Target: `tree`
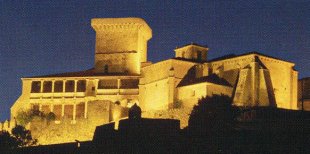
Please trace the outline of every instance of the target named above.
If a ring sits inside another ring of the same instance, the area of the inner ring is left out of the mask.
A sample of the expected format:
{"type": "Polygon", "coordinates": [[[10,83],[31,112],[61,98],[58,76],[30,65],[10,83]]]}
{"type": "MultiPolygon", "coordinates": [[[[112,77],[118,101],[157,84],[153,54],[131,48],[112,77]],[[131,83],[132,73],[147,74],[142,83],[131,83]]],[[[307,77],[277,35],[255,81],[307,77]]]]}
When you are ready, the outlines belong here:
{"type": "Polygon", "coordinates": [[[230,97],[222,95],[214,95],[211,97],[204,97],[199,100],[197,105],[195,105],[192,111],[190,116],[189,121],[188,131],[191,138],[189,138],[189,142],[192,146],[193,153],[202,151],[210,153],[221,153],[226,150],[228,150],[231,143],[234,118],[234,114],[233,109],[231,105],[232,102],[230,97]]]}
{"type": "Polygon", "coordinates": [[[18,147],[18,143],[15,137],[11,136],[9,132],[5,131],[0,131],[0,151],[8,151],[18,147]]]}
{"type": "Polygon", "coordinates": [[[3,152],[8,152],[15,149],[19,147],[22,147],[36,145],[37,141],[38,140],[32,139],[31,133],[30,131],[25,129],[23,126],[17,125],[16,127],[12,129],[12,134],[6,131],[0,131],[0,151],[3,152]]]}
{"type": "Polygon", "coordinates": [[[206,97],[202,98],[199,100],[197,105],[195,105],[190,116],[189,121],[189,129],[193,132],[198,133],[201,135],[207,135],[221,133],[224,131],[226,131],[232,127],[234,117],[233,110],[231,104],[231,98],[227,96],[223,95],[214,95],[211,97],[206,97]]]}
{"type": "Polygon", "coordinates": [[[53,112],[47,113],[49,114],[44,114],[44,113],[40,111],[35,109],[30,109],[32,110],[25,111],[21,111],[17,114],[16,119],[18,124],[24,126],[25,126],[30,122],[34,120],[47,120],[48,124],[51,121],[55,120],[56,117],[54,113],[53,112]]]}
{"type": "Polygon", "coordinates": [[[33,139],[30,131],[25,129],[26,128],[20,125],[17,125],[16,127],[12,129],[12,134],[16,140],[18,145],[18,147],[22,147],[36,145],[37,141],[36,139],[33,139]]]}

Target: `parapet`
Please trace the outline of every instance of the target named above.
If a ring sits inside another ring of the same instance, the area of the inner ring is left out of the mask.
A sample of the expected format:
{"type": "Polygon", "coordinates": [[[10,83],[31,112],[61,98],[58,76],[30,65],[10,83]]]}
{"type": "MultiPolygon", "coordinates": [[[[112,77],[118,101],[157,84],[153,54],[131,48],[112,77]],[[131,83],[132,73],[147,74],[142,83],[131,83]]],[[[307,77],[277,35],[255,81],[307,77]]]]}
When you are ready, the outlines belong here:
{"type": "Polygon", "coordinates": [[[104,31],[116,29],[124,29],[137,28],[142,31],[142,32],[144,35],[146,40],[149,40],[152,36],[152,31],[150,27],[148,25],[142,18],[137,18],[129,17],[127,18],[95,18],[91,20],[91,25],[96,32],[100,31],[104,31]]]}

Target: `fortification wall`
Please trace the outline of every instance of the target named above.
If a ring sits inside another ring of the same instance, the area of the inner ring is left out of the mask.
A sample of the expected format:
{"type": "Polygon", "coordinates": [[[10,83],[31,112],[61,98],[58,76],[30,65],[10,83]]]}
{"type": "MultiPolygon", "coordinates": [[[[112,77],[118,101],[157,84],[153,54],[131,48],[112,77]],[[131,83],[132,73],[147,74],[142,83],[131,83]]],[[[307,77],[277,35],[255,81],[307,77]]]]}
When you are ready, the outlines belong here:
{"type": "Polygon", "coordinates": [[[180,120],[180,127],[182,128],[186,128],[184,127],[188,126],[188,120],[190,115],[192,111],[192,108],[186,107],[179,107],[181,108],[176,108],[165,110],[151,110],[143,112],[142,113],[142,117],[147,118],[154,118],[171,119],[175,119],[180,120]]]}
{"type": "Polygon", "coordinates": [[[112,121],[117,121],[122,118],[128,116],[128,108],[125,108],[113,102],[107,101],[92,101],[88,103],[88,114],[87,118],[81,117],[77,117],[75,123],[72,123],[72,118],[65,116],[61,118],[61,121],[57,122],[48,122],[39,118],[33,120],[30,124],[30,129],[34,138],[38,139],[38,143],[43,145],[48,144],[53,144],[71,142],[75,142],[75,140],[83,141],[87,141],[92,140],[95,129],[97,126],[108,123],[112,121]]]}

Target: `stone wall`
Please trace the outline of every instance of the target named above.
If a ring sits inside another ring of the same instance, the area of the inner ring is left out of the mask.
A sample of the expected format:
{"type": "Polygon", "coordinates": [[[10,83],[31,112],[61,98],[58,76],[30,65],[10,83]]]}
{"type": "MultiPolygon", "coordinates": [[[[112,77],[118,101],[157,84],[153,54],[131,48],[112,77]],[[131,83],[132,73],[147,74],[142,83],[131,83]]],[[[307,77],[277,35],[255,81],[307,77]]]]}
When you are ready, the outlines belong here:
{"type": "Polygon", "coordinates": [[[34,119],[30,124],[30,129],[34,138],[38,139],[38,143],[43,145],[46,144],[52,144],[70,142],[75,142],[75,140],[83,141],[87,141],[92,140],[95,129],[97,126],[108,123],[112,121],[117,121],[120,119],[128,116],[128,109],[109,101],[92,101],[88,103],[88,114],[87,118],[82,117],[78,116],[76,118],[76,122],[72,123],[71,115],[62,117],[59,122],[48,122],[44,120],[38,119],[34,119]]]}
{"type": "Polygon", "coordinates": [[[139,84],[139,100],[141,109],[145,111],[150,110],[159,110],[168,109],[170,105],[177,100],[177,96],[176,88],[183,77],[187,74],[189,69],[193,67],[196,63],[178,60],[172,59],[164,61],[151,65],[142,68],[142,77],[139,84]]]}
{"type": "Polygon", "coordinates": [[[169,119],[175,119],[180,120],[180,124],[181,128],[186,128],[184,127],[188,126],[188,120],[190,115],[192,111],[192,108],[186,107],[180,107],[182,108],[177,108],[165,110],[150,110],[146,112],[142,112],[142,117],[147,118],[152,118],[169,119]]]}
{"type": "MultiPolygon", "coordinates": [[[[249,54],[232,58],[210,62],[204,64],[205,74],[210,74],[214,73],[221,77],[225,79],[235,87],[237,86],[236,78],[238,74],[234,73],[237,70],[241,71],[243,69],[244,74],[247,68],[249,71],[249,78],[244,82],[249,82],[252,93],[259,90],[263,90],[262,96],[267,94],[265,92],[267,89],[270,96],[273,92],[275,102],[277,107],[281,108],[290,109],[297,109],[297,84],[298,72],[293,69],[295,64],[281,60],[253,53],[254,54],[249,54]],[[263,86],[259,89],[260,82],[263,84],[262,77],[265,81],[270,80],[269,85],[272,88],[265,87],[265,91],[263,86]],[[264,73],[258,72],[264,70],[262,69],[268,70],[270,77],[266,77],[264,73]],[[254,68],[254,63],[257,63],[257,68],[254,68]],[[257,90],[253,89],[258,88],[257,90]]],[[[259,94],[255,95],[249,93],[246,97],[250,97],[249,101],[256,102],[255,100],[261,101],[260,103],[266,104],[266,97],[264,98],[260,97],[259,94]],[[255,98],[256,96],[261,98],[255,98]]],[[[239,73],[239,84],[243,75],[239,73]]],[[[268,101],[267,104],[271,104],[268,101]]],[[[237,88],[236,92],[239,90],[237,88]]],[[[242,95],[247,95],[245,93],[242,95]]],[[[248,100],[244,101],[248,102],[248,100]]]]}
{"type": "Polygon", "coordinates": [[[152,31],[143,19],[137,18],[119,18],[115,19],[109,18],[104,19],[92,19],[91,24],[96,32],[95,63],[95,68],[97,72],[120,72],[132,74],[140,74],[141,62],[147,62],[147,42],[152,36],[152,31]]]}
{"type": "Polygon", "coordinates": [[[274,59],[262,56],[259,56],[260,61],[262,62],[265,67],[269,70],[271,78],[273,89],[274,87],[275,98],[277,105],[277,107],[281,108],[290,109],[297,109],[297,82],[298,74],[297,76],[296,71],[293,70],[294,64],[292,63],[287,62],[274,59]]]}
{"type": "Polygon", "coordinates": [[[14,120],[7,120],[3,122],[0,122],[0,131],[6,131],[10,133],[11,133],[12,129],[15,128],[16,124],[16,121],[14,120]]]}
{"type": "Polygon", "coordinates": [[[299,80],[298,83],[298,108],[302,110],[310,111],[310,77],[306,78],[304,78],[299,80]]]}

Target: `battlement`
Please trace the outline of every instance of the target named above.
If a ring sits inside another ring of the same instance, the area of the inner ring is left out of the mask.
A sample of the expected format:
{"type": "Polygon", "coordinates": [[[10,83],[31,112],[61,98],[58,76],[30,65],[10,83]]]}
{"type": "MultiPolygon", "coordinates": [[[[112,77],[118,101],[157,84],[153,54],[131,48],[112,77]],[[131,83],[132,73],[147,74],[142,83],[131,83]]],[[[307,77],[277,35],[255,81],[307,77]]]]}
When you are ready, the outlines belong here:
{"type": "Polygon", "coordinates": [[[113,30],[120,29],[132,29],[137,28],[143,35],[144,33],[144,37],[148,40],[152,37],[152,30],[144,20],[140,18],[95,18],[91,20],[91,25],[96,32],[103,31],[113,30]]]}

